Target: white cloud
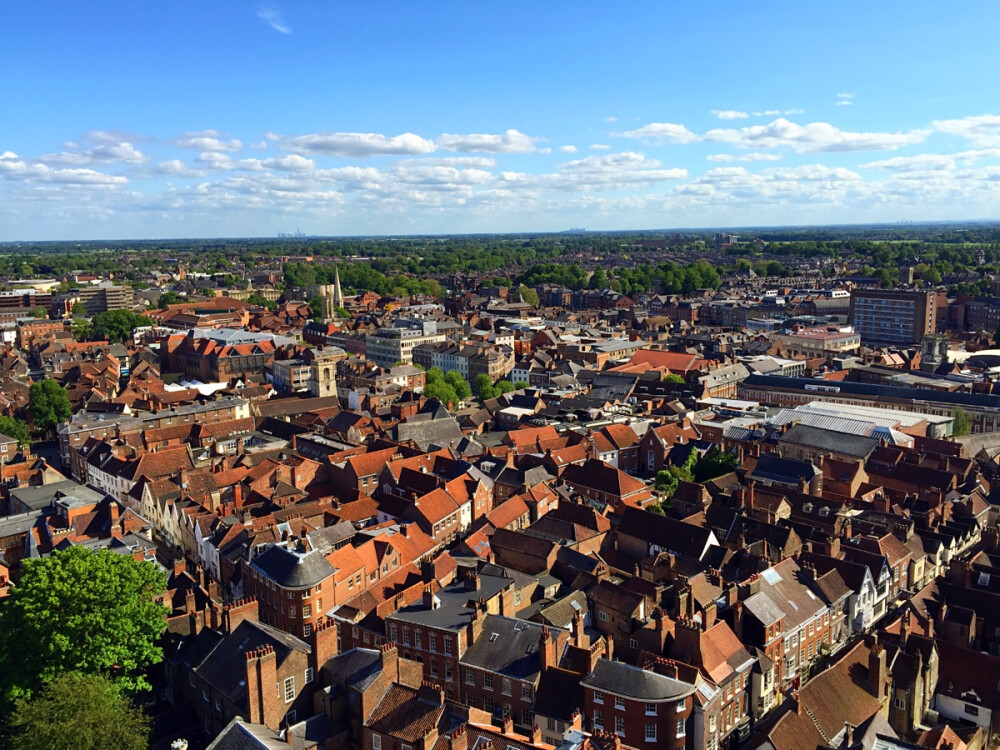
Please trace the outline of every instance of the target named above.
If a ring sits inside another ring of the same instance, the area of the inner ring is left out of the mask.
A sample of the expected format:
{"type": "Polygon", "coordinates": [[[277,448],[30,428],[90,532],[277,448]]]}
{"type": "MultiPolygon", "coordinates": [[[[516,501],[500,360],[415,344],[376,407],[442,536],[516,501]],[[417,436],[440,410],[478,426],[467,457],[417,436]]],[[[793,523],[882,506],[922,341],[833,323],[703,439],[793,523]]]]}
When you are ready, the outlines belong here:
{"type": "Polygon", "coordinates": [[[956,119],[936,120],[931,123],[931,128],[939,132],[962,137],[969,140],[973,145],[982,148],[988,148],[1000,146],[1000,115],[980,115],[956,119]]]}
{"type": "Polygon", "coordinates": [[[160,163],[156,166],[156,174],[189,178],[198,177],[204,177],[207,173],[203,170],[195,169],[177,159],[168,160],[160,163]]]}
{"type": "Polygon", "coordinates": [[[251,148],[258,150],[263,150],[267,148],[268,144],[266,140],[262,140],[251,143],[251,148]]]}
{"type": "Polygon", "coordinates": [[[504,134],[443,134],[437,140],[437,144],[442,148],[449,151],[498,153],[524,153],[547,152],[547,149],[540,149],[536,144],[544,139],[529,136],[514,129],[508,129],[504,134]]]}
{"type": "Polygon", "coordinates": [[[582,190],[612,190],[635,189],[661,182],[683,179],[688,176],[687,170],[678,168],[663,168],[659,161],[636,152],[625,152],[605,155],[594,155],[562,164],[555,173],[539,174],[504,172],[499,176],[505,186],[512,188],[550,189],[563,191],[582,190]]]}
{"type": "Polygon", "coordinates": [[[712,114],[719,119],[726,120],[745,119],[750,116],[747,112],[734,110],[711,110],[711,114],[712,114]]]}
{"type": "Polygon", "coordinates": [[[299,172],[310,171],[315,168],[315,161],[305,158],[296,154],[290,154],[283,157],[273,158],[264,160],[261,164],[264,168],[274,170],[299,172]]]}
{"type": "Polygon", "coordinates": [[[258,17],[268,24],[271,28],[280,33],[289,36],[292,32],[291,28],[289,27],[278,10],[273,8],[263,7],[257,11],[258,17]]]}
{"type": "Polygon", "coordinates": [[[563,153],[576,153],[578,150],[576,146],[572,145],[564,145],[559,147],[559,151],[563,153]]]}
{"type": "Polygon", "coordinates": [[[641,140],[645,142],[657,142],[668,141],[674,143],[689,143],[697,140],[697,136],[685,126],[672,123],[651,123],[636,129],[613,135],[641,140]]]}
{"type": "Polygon", "coordinates": [[[961,166],[971,166],[981,159],[993,159],[1000,158],[1000,147],[991,149],[969,150],[952,154],[922,154],[894,157],[887,159],[869,162],[861,165],[862,168],[883,170],[895,172],[920,172],[938,170],[953,170],[961,166]]]}
{"type": "Polygon", "coordinates": [[[837,98],[842,99],[851,99],[855,98],[855,93],[837,93],[837,98]]]}
{"type": "Polygon", "coordinates": [[[41,162],[27,162],[13,152],[5,151],[0,156],[0,177],[16,181],[57,184],[70,186],[75,185],[86,185],[96,187],[115,187],[129,183],[128,179],[120,175],[112,175],[86,168],[54,169],[41,162]]]}
{"type": "Polygon", "coordinates": [[[837,96],[836,106],[852,106],[855,95],[854,93],[838,93],[837,96]]]}
{"type": "Polygon", "coordinates": [[[202,151],[223,152],[233,152],[241,150],[242,142],[238,139],[227,139],[216,130],[204,130],[183,133],[172,140],[177,147],[194,149],[202,151]]]}
{"type": "Polygon", "coordinates": [[[595,143],[587,147],[591,150],[600,151],[604,151],[611,150],[611,146],[606,144],[595,143]]]}
{"type": "Polygon", "coordinates": [[[405,133],[395,136],[372,133],[327,132],[290,137],[285,137],[271,133],[266,134],[268,139],[276,142],[284,150],[319,156],[352,157],[365,157],[379,155],[414,155],[431,153],[436,149],[433,142],[412,133],[405,133]]]}
{"type": "Polygon", "coordinates": [[[780,155],[763,152],[751,152],[751,153],[732,155],[734,154],[714,154],[706,157],[709,162],[745,162],[768,161],[777,161],[781,159],[780,155]]]}
{"type": "Polygon", "coordinates": [[[69,151],[47,154],[40,157],[40,161],[50,164],[72,165],[77,166],[84,165],[118,163],[139,164],[147,161],[148,157],[140,151],[122,134],[103,131],[92,131],[81,138],[85,145],[69,142],[65,144],[69,151]]]}
{"type": "Polygon", "coordinates": [[[776,109],[769,109],[761,111],[755,111],[750,114],[754,117],[788,115],[793,115],[804,114],[804,109],[792,108],[784,110],[776,109]]]}
{"type": "Polygon", "coordinates": [[[618,117],[613,116],[609,116],[609,117],[604,118],[604,122],[610,124],[612,124],[618,122],[618,117]]]}

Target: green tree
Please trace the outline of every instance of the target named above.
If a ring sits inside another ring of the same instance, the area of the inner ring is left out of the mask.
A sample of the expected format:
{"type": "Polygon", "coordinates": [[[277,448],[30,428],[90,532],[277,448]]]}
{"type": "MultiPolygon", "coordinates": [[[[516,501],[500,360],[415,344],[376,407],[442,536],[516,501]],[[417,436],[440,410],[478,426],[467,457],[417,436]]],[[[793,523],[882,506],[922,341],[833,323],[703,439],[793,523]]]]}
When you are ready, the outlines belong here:
{"type": "Polygon", "coordinates": [[[277,303],[266,299],[258,294],[255,293],[248,296],[246,300],[248,303],[256,306],[265,308],[269,310],[275,310],[277,307],[277,303]]]}
{"type": "Polygon", "coordinates": [[[342,307],[335,307],[335,314],[337,318],[349,319],[353,317],[350,312],[346,308],[342,307]]]}
{"type": "Polygon", "coordinates": [[[131,339],[132,332],[135,328],[153,325],[153,321],[147,317],[139,315],[129,310],[120,309],[99,313],[92,318],[93,333],[100,340],[107,340],[113,342],[122,343],[131,339]]]}
{"type": "Polygon", "coordinates": [[[74,319],[71,324],[71,330],[74,340],[79,342],[91,340],[93,337],[93,328],[91,322],[85,319],[74,319]]]}
{"type": "Polygon", "coordinates": [[[473,382],[473,390],[477,397],[482,400],[487,400],[495,397],[495,392],[493,388],[493,383],[490,377],[484,373],[480,373],[475,378],[473,382]]]}
{"type": "Polygon", "coordinates": [[[686,382],[683,377],[679,375],[674,373],[670,373],[663,378],[663,382],[670,383],[683,384],[686,382]]]}
{"type": "Polygon", "coordinates": [[[32,318],[41,319],[45,319],[48,315],[48,311],[45,307],[41,306],[36,306],[30,309],[29,313],[32,318]]]}
{"type": "Polygon", "coordinates": [[[970,434],[973,422],[971,415],[960,406],[957,405],[953,413],[954,420],[952,434],[955,437],[965,436],[970,434]]]}
{"type": "Polygon", "coordinates": [[[604,289],[607,285],[607,277],[603,268],[597,268],[591,275],[587,285],[588,288],[597,290],[604,289]]]}
{"type": "Polygon", "coordinates": [[[45,683],[69,672],[107,677],[119,688],[130,691],[150,689],[144,672],[163,658],[159,639],[164,629],[166,608],[156,599],[165,592],[165,577],[156,565],[108,550],[95,551],[74,545],[47,558],[25,559],[20,582],[0,608],[0,683],[5,699],[28,698],[45,683]]]}
{"type": "Polygon", "coordinates": [[[72,305],[71,314],[75,317],[81,317],[86,315],[87,311],[85,306],[81,302],[77,302],[72,305]]]}
{"type": "Polygon", "coordinates": [[[524,302],[534,307],[538,307],[540,303],[539,295],[535,290],[530,287],[523,285],[519,286],[519,293],[524,302]]]}
{"type": "Polygon", "coordinates": [[[515,385],[508,379],[502,379],[497,382],[494,387],[497,396],[502,395],[516,390],[515,385]]]}
{"type": "Polygon", "coordinates": [[[4,415],[0,417],[0,434],[16,439],[21,447],[25,447],[29,445],[31,441],[29,426],[24,421],[8,416],[4,415]]]}
{"type": "Polygon", "coordinates": [[[739,463],[736,455],[722,451],[717,448],[713,447],[698,460],[693,469],[693,475],[696,482],[702,483],[734,471],[739,463]]]}
{"type": "Polygon", "coordinates": [[[166,308],[168,305],[181,303],[181,297],[177,292],[171,291],[166,291],[160,295],[157,304],[158,308],[166,308]]]}
{"type": "Polygon", "coordinates": [[[72,416],[72,407],[65,389],[52,379],[46,379],[31,385],[29,392],[29,410],[32,416],[36,428],[47,433],[54,429],[58,424],[72,416]]]}
{"type": "Polygon", "coordinates": [[[655,488],[667,498],[672,497],[679,484],[679,480],[669,469],[658,471],[655,478],[655,488]]]}
{"type": "Polygon", "coordinates": [[[150,746],[150,722],[144,712],[123,696],[113,683],[100,676],[69,673],[60,676],[45,684],[33,700],[20,699],[16,703],[10,717],[10,747],[14,750],[34,750],[38,748],[78,748],[82,750],[143,750],[150,746]]]}
{"type": "Polygon", "coordinates": [[[472,391],[467,381],[456,371],[453,370],[446,373],[444,377],[446,383],[450,385],[454,390],[459,400],[464,401],[472,397],[472,391]]]}

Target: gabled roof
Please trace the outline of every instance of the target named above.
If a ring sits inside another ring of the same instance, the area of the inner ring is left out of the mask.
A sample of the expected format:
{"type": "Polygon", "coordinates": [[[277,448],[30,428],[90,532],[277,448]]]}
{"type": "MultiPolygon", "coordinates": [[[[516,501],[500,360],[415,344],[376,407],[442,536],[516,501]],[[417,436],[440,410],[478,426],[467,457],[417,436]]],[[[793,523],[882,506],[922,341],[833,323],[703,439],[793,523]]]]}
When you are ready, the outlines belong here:
{"type": "Polygon", "coordinates": [[[646,702],[660,702],[675,701],[694,692],[696,686],[691,684],[630,665],[602,658],[597,661],[593,671],[582,680],[581,684],[592,689],[629,699],[646,702]]]}

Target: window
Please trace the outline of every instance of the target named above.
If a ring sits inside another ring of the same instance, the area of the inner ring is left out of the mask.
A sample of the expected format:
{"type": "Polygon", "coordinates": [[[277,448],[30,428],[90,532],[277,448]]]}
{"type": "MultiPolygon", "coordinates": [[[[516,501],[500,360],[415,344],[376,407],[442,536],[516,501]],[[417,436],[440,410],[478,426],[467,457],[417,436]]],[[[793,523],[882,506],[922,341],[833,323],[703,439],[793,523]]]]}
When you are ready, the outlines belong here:
{"type": "Polygon", "coordinates": [[[505,695],[511,695],[511,683],[509,678],[504,677],[502,680],[502,693],[505,695]]]}
{"type": "Polygon", "coordinates": [[[631,638],[629,642],[630,647],[633,648],[638,648],[639,644],[637,639],[631,638]]]}
{"type": "Polygon", "coordinates": [[[680,713],[684,711],[686,707],[686,702],[682,700],[675,705],[675,712],[680,713]]]}
{"type": "Polygon", "coordinates": [[[521,688],[521,696],[523,701],[532,701],[532,694],[533,690],[531,685],[526,683],[522,683],[521,688]]]}
{"type": "Polygon", "coordinates": [[[391,624],[389,629],[390,637],[390,641],[397,642],[397,627],[395,624],[391,624]]]}
{"type": "Polygon", "coordinates": [[[303,635],[306,637],[310,636],[312,632],[312,625],[309,623],[305,623],[303,626],[303,635]]]}
{"type": "Polygon", "coordinates": [[[208,703],[210,699],[209,697],[209,693],[205,690],[203,690],[203,698],[204,702],[208,703]]]}
{"type": "Polygon", "coordinates": [[[608,621],[608,616],[606,612],[602,611],[600,612],[599,613],[599,619],[604,622],[608,621]]]}
{"type": "Polygon", "coordinates": [[[655,703],[645,703],[645,715],[656,715],[657,711],[657,707],[655,703]]]}
{"type": "Polygon", "coordinates": [[[492,714],[494,709],[494,703],[492,697],[486,696],[483,701],[483,706],[484,710],[492,714]]]}
{"type": "Polygon", "coordinates": [[[435,634],[431,633],[428,636],[428,646],[431,653],[436,653],[436,638],[435,634]]]}
{"type": "Polygon", "coordinates": [[[603,704],[604,700],[603,692],[598,691],[594,691],[593,697],[593,701],[599,704],[603,704]]]}
{"type": "Polygon", "coordinates": [[[599,710],[595,710],[593,717],[593,725],[595,729],[603,729],[603,713],[599,710]]]}
{"type": "Polygon", "coordinates": [[[657,738],[656,726],[656,722],[646,722],[645,725],[644,732],[645,740],[648,742],[655,742],[657,738]]]}
{"type": "Polygon", "coordinates": [[[314,671],[312,667],[307,667],[305,671],[305,683],[309,683],[313,681],[314,675],[314,671]]]}
{"type": "Polygon", "coordinates": [[[493,689],[493,673],[488,671],[483,673],[484,688],[489,689],[493,689]]]}
{"type": "Polygon", "coordinates": [[[445,679],[449,681],[453,680],[453,668],[451,662],[445,662],[445,679]]]}
{"type": "Polygon", "coordinates": [[[621,698],[616,696],[614,699],[614,705],[616,710],[624,710],[625,708],[624,700],[621,698]]]}
{"type": "Polygon", "coordinates": [[[305,604],[302,608],[302,618],[308,618],[312,616],[312,610],[311,605],[305,604]]]}
{"type": "Polygon", "coordinates": [[[625,727],[625,722],[623,716],[615,716],[615,733],[620,735],[624,735],[625,727]]]}
{"type": "MultiPolygon", "coordinates": [[[[676,736],[681,737],[685,736],[686,728],[686,724],[684,719],[678,719],[676,723],[676,736]]],[[[649,725],[647,723],[647,728],[649,725]]],[[[653,726],[655,727],[655,723],[653,726]]]]}
{"type": "Polygon", "coordinates": [[[905,700],[901,698],[894,698],[894,705],[896,709],[904,710],[906,706],[905,704],[905,700]]]}
{"type": "Polygon", "coordinates": [[[408,629],[404,628],[402,632],[402,641],[404,646],[410,646],[410,633],[408,629]]]}
{"type": "Polygon", "coordinates": [[[377,734],[372,734],[372,746],[373,750],[382,750],[381,737],[377,734]]]}
{"type": "Polygon", "coordinates": [[[964,713],[970,716],[974,717],[978,717],[979,711],[978,707],[974,705],[969,704],[965,704],[964,709],[964,713]]]}
{"type": "Polygon", "coordinates": [[[444,654],[449,656],[452,655],[452,644],[450,639],[444,639],[443,646],[444,654]]]}
{"type": "Polygon", "coordinates": [[[417,630],[414,634],[414,644],[415,648],[422,649],[422,634],[417,630]]]}
{"type": "Polygon", "coordinates": [[[295,691],[294,676],[284,679],[284,701],[287,703],[292,701],[295,696],[295,691]]]}

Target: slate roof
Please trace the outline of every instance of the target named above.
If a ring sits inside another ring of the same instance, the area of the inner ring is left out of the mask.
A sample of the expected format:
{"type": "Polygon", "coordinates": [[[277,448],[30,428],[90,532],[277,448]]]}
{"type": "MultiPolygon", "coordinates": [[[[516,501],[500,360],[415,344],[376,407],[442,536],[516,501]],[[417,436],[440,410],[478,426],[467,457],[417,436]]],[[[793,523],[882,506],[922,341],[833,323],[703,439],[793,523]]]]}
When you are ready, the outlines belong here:
{"type": "Polygon", "coordinates": [[[325,665],[338,681],[342,681],[349,685],[363,689],[382,671],[381,653],[377,650],[357,647],[335,656],[328,660],[325,665]]]}
{"type": "Polygon", "coordinates": [[[245,652],[267,645],[273,646],[279,667],[292,651],[310,653],[310,646],[294,636],[262,623],[244,620],[230,633],[221,638],[212,631],[203,631],[207,636],[204,640],[207,644],[214,638],[216,642],[201,661],[194,667],[194,671],[230,702],[237,705],[246,705],[246,695],[245,652]]]}
{"type": "Polygon", "coordinates": [[[752,477],[788,484],[797,484],[800,479],[810,481],[821,472],[810,462],[780,457],[770,454],[765,454],[758,457],[755,467],[751,474],[752,477]]]}
{"type": "Polygon", "coordinates": [[[288,744],[281,740],[276,732],[260,724],[252,724],[239,718],[234,718],[205,750],[288,750],[288,744]]]}
{"type": "Polygon", "coordinates": [[[302,553],[294,552],[279,544],[269,548],[254,559],[250,566],[263,573],[279,585],[286,588],[306,588],[316,585],[334,574],[336,570],[319,550],[302,553]]]}
{"type": "Polygon", "coordinates": [[[461,658],[461,663],[520,680],[532,679],[540,672],[539,647],[543,626],[532,622],[495,615],[487,615],[484,619],[481,634],[461,658]]]}
{"type": "Polygon", "coordinates": [[[779,438],[779,442],[788,443],[826,450],[859,458],[867,458],[880,443],[877,439],[861,435],[844,433],[803,424],[796,424],[789,429],[779,438]]]}
{"type": "Polygon", "coordinates": [[[630,665],[601,658],[597,662],[592,672],[582,680],[581,684],[592,689],[634,700],[648,702],[660,702],[673,701],[690,694],[696,689],[694,685],[630,665]]]}

